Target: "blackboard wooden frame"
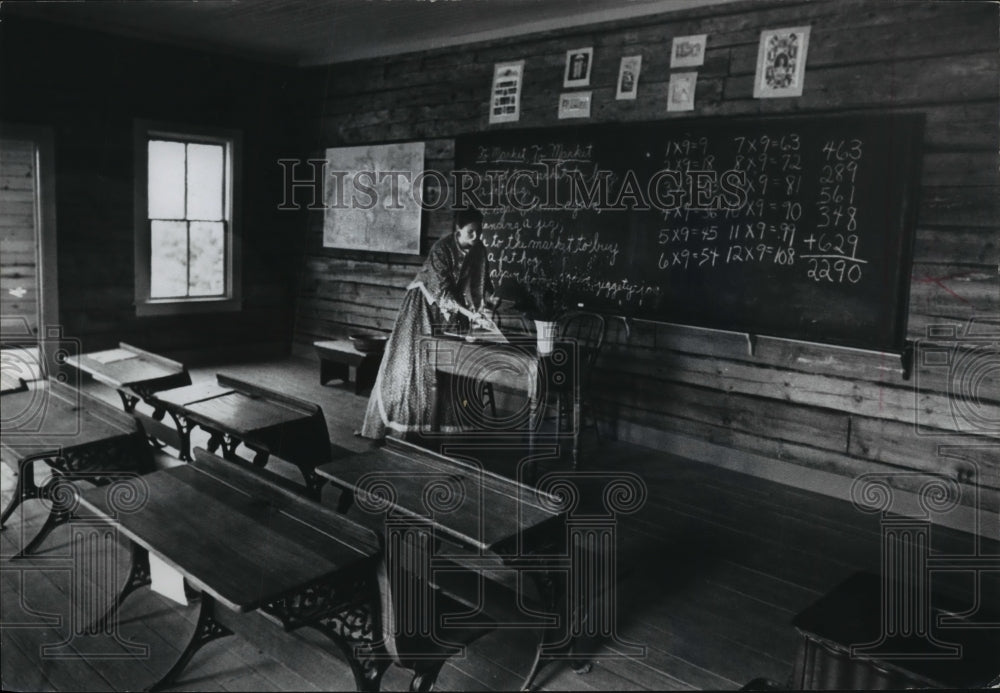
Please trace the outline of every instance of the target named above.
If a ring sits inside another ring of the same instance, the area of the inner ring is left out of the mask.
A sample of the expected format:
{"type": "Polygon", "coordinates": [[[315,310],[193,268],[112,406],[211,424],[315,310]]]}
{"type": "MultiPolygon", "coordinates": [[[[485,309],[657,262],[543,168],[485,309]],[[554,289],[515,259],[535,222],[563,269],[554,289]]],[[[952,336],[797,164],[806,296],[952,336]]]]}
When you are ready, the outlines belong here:
{"type": "MultiPolygon", "coordinates": [[[[801,175],[811,195],[817,191],[835,142],[859,140],[864,147],[856,177],[865,188],[853,191],[861,198],[857,214],[871,237],[862,237],[876,255],[863,261],[874,276],[853,294],[844,289],[826,291],[795,276],[771,282],[776,268],[743,284],[741,273],[729,267],[711,283],[688,280],[674,291],[675,304],[633,305],[587,296],[586,308],[600,312],[642,319],[900,354],[905,351],[910,278],[924,127],[924,114],[875,111],[851,115],[788,115],[753,118],[702,118],[504,130],[464,135],[456,139],[456,173],[502,169],[508,172],[520,164],[475,156],[486,151],[500,151],[514,160],[522,149],[557,143],[566,151],[581,143],[593,144],[594,158],[621,175],[635,163],[648,174],[658,166],[659,146],[677,141],[682,133],[705,138],[724,156],[733,155],[736,138],[767,137],[768,133],[795,133],[808,153],[801,175]],[[764,282],[781,284],[764,292],[773,305],[762,306],[745,296],[745,287],[759,289],[764,282]],[[812,326],[803,302],[812,300],[827,312],[812,326]],[[784,298],[800,301],[787,311],[781,306],[784,298]],[[825,153],[813,151],[822,142],[825,153]]],[[[582,223],[586,233],[596,232],[623,242],[632,278],[658,279],[650,264],[650,248],[634,244],[634,238],[648,239],[657,222],[648,210],[627,210],[628,230],[597,214],[580,222],[581,214],[568,207],[538,214],[549,222],[582,223]]],[[[513,210],[500,204],[486,209],[486,243],[499,218],[509,221],[513,210]]],[[[802,203],[810,220],[816,215],[816,197],[802,203]]],[[[509,295],[511,287],[500,281],[502,292],[509,295]]],[[[762,202],[773,203],[783,198],[764,197],[762,202]]]]}

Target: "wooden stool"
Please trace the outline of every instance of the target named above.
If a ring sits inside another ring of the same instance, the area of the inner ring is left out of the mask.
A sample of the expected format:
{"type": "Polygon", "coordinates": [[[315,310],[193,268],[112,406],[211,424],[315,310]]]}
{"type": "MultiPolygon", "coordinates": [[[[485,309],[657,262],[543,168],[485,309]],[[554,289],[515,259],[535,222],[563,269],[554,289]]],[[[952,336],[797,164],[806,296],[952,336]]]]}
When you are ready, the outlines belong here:
{"type": "Polygon", "coordinates": [[[371,388],[374,384],[384,352],[365,353],[357,350],[351,341],[345,339],[337,340],[315,341],[314,346],[320,361],[320,382],[322,386],[332,379],[338,378],[347,383],[354,381],[356,394],[361,394],[363,390],[371,388]]]}

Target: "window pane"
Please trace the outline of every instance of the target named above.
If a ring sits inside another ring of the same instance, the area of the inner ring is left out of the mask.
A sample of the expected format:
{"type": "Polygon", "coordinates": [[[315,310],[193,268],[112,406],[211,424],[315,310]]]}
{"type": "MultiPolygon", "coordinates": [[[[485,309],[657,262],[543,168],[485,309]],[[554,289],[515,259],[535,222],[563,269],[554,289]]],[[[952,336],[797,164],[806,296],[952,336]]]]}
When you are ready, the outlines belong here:
{"type": "Polygon", "coordinates": [[[184,199],[185,185],[185,145],[181,143],[151,139],[148,143],[148,219],[183,219],[185,215],[184,199]]]}
{"type": "Polygon", "coordinates": [[[224,224],[220,222],[191,222],[190,243],[190,287],[189,292],[191,296],[208,296],[223,295],[225,291],[225,283],[224,224]]]}
{"type": "Polygon", "coordinates": [[[224,147],[219,145],[189,144],[187,154],[188,171],[187,176],[187,218],[191,220],[223,220],[224,163],[224,147]]]}
{"type": "Polygon", "coordinates": [[[150,298],[160,298],[185,296],[187,287],[187,231],[185,222],[165,221],[151,221],[150,293],[150,298]]]}

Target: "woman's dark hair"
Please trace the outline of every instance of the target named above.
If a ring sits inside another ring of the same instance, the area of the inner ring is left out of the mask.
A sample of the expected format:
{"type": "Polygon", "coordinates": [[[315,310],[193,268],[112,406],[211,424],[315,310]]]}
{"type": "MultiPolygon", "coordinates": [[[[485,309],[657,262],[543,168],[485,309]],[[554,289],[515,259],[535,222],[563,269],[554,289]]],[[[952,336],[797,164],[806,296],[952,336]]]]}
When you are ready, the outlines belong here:
{"type": "Polygon", "coordinates": [[[478,209],[471,207],[467,207],[456,210],[454,217],[454,223],[456,228],[462,228],[469,224],[477,224],[481,229],[483,222],[483,215],[478,209]]]}

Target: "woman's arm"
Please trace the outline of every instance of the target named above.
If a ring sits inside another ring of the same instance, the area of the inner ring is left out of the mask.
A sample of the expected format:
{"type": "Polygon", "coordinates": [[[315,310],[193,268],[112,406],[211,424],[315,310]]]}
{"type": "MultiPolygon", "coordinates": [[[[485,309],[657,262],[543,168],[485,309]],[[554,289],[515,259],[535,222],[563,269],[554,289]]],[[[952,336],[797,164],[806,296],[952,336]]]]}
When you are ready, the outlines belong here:
{"type": "Polygon", "coordinates": [[[432,247],[428,260],[433,282],[435,286],[429,287],[431,295],[440,303],[442,308],[448,307],[452,304],[462,305],[461,295],[458,289],[457,283],[455,258],[443,242],[439,242],[432,247]]]}

